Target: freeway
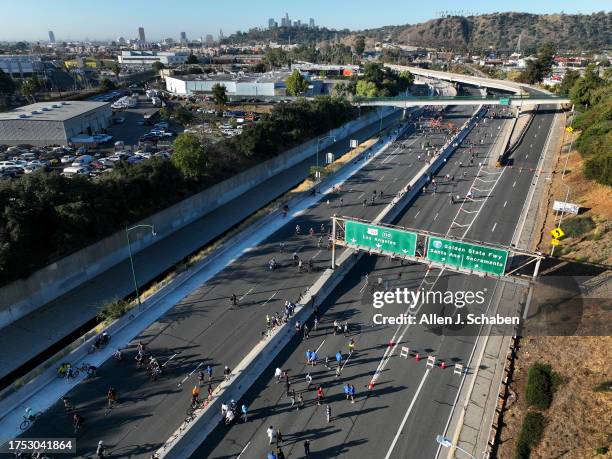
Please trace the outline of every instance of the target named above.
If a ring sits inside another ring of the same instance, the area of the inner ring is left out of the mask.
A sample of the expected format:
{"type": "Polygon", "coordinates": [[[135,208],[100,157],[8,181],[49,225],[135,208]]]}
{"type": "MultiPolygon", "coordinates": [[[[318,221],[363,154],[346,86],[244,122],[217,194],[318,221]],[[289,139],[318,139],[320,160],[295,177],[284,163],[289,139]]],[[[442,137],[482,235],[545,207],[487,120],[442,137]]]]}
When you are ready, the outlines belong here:
{"type": "MultiPolygon", "coordinates": [[[[165,441],[184,419],[195,379],[194,370],[210,364],[214,370],[214,383],[220,382],[223,365],[235,366],[261,338],[261,333],[266,327],[266,315],[280,311],[286,299],[296,300],[317,276],[316,272],[298,274],[291,261],[294,251],[305,261],[313,260],[316,267],[329,266],[331,253],[317,244],[321,224],[328,225],[330,214],[344,211],[343,201],[359,201],[354,213],[369,220],[410,180],[422,165],[409,148],[424,141],[421,133],[406,135],[401,144],[374,158],[343,185],[342,192],[323,196],[319,204],[299,215],[259,245],[251,249],[178,303],[173,309],[143,331],[132,343],[123,362],[108,361],[98,371],[98,376],[76,386],[67,395],[85,419],[85,427],[78,437],[78,455],[87,455],[93,452],[99,440],[103,440],[113,457],[147,457],[165,441]],[[135,368],[133,361],[136,343],[143,342],[164,367],[164,376],[152,383],[144,370],[135,368]],[[119,405],[112,409],[105,409],[106,393],[111,385],[119,392],[119,405]],[[274,256],[280,266],[273,271],[268,270],[268,262],[274,256]],[[375,190],[377,196],[373,205],[363,206],[363,200],[372,196],[375,190]],[[229,298],[233,293],[237,296],[239,305],[231,306],[229,298]],[[298,237],[293,233],[296,223],[303,229],[298,237]],[[287,246],[285,253],[279,253],[279,245],[283,241],[287,246]],[[311,226],[317,232],[315,237],[306,233],[311,226]],[[182,387],[176,385],[184,380],[182,387]]],[[[70,418],[59,402],[43,414],[26,435],[44,437],[68,437],[72,430],[70,418]]],[[[475,107],[450,108],[444,116],[456,126],[463,124],[474,111],[475,107]]],[[[443,145],[449,135],[440,128],[426,137],[434,148],[443,145]]]]}
{"type": "MultiPolygon", "coordinates": [[[[304,457],[303,442],[310,440],[311,457],[434,458],[438,451],[435,435],[444,433],[462,377],[453,373],[453,368],[426,368],[426,359],[417,361],[414,353],[435,355],[450,367],[456,363],[467,364],[478,336],[483,332],[479,327],[408,325],[373,325],[374,313],[394,316],[410,311],[406,306],[395,304],[374,311],[372,305],[372,290],[379,279],[390,288],[401,288],[456,292],[463,291],[483,291],[485,302],[458,310],[462,313],[494,313],[501,285],[495,279],[464,275],[436,269],[428,270],[425,265],[406,264],[384,257],[364,255],[320,308],[319,329],[311,332],[309,339],[296,338],[292,346],[279,356],[239,403],[249,405],[249,420],[230,427],[220,425],[192,457],[220,457],[264,458],[268,452],[276,450],[276,442],[270,446],[266,431],[270,426],[283,432],[283,440],[279,445],[286,457],[304,457]],[[304,406],[298,410],[286,393],[285,384],[276,382],[273,371],[277,367],[288,370],[292,378],[292,388],[304,398],[304,406]],[[314,368],[305,363],[307,350],[315,350],[320,359],[329,356],[332,362],[329,369],[320,362],[314,368]],[[343,384],[352,384],[356,390],[355,404],[345,398],[343,384]],[[349,335],[333,333],[333,322],[349,323],[349,335]],[[337,365],[333,356],[340,350],[343,354],[340,376],[336,376],[337,365]],[[317,405],[315,389],[320,384],[325,394],[322,405],[317,405]],[[408,346],[412,351],[408,358],[399,357],[401,346],[408,346]],[[350,338],[356,342],[356,351],[349,356],[348,345],[350,338]],[[332,419],[328,424],[325,413],[327,403],[331,407],[332,419]],[[375,375],[379,375],[374,388],[367,388],[375,375]],[[308,388],[306,374],[314,379],[308,388]]],[[[491,119],[472,131],[464,145],[474,141],[477,160],[469,167],[469,148],[463,146],[437,175],[439,186],[435,194],[430,190],[422,194],[399,220],[398,225],[494,243],[509,244],[513,241],[517,224],[540,156],[545,146],[554,114],[549,111],[539,111],[523,142],[513,155],[514,167],[492,170],[477,165],[489,151],[500,121],[491,119]],[[465,195],[470,189],[474,192],[474,199],[451,204],[450,195],[465,195]],[[451,183],[444,180],[446,173],[461,178],[451,183]]],[[[443,312],[447,316],[456,317],[455,307],[435,304],[418,304],[416,315],[443,312]]],[[[504,290],[508,305],[518,306],[521,288],[504,290]]],[[[343,214],[354,217],[359,203],[353,201],[343,214]]],[[[517,311],[499,311],[510,314],[517,311]]]]}

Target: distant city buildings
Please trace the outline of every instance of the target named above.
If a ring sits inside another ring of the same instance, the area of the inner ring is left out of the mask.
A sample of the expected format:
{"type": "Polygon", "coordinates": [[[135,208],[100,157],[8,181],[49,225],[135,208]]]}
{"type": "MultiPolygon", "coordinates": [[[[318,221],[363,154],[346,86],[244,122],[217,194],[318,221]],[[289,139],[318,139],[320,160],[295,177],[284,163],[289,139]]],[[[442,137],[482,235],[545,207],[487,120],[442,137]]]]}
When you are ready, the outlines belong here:
{"type": "Polygon", "coordinates": [[[207,34],[206,37],[206,45],[208,46],[212,46],[214,43],[214,39],[212,34],[207,34]]]}
{"type": "Polygon", "coordinates": [[[181,32],[180,35],[180,43],[182,44],[186,44],[188,42],[186,34],[186,32],[181,32]]]}
{"type": "Polygon", "coordinates": [[[146,42],[145,32],[143,27],[139,27],[138,30],[138,37],[140,44],[144,45],[146,42]]]}
{"type": "Polygon", "coordinates": [[[117,39],[118,44],[121,45],[126,45],[127,41],[126,40],[123,36],[119,36],[117,39]]]}
{"type": "Polygon", "coordinates": [[[56,43],[56,41],[55,37],[54,32],[50,30],[48,33],[49,38],[49,42],[52,44],[56,43]]]}
{"type": "MultiPolygon", "coordinates": [[[[300,28],[304,27],[311,28],[315,28],[315,22],[314,18],[309,18],[308,23],[304,22],[304,23],[299,19],[292,21],[287,12],[285,16],[281,18],[281,27],[294,28],[300,28]]],[[[278,27],[278,22],[273,18],[268,18],[268,28],[270,29],[278,27]]]]}

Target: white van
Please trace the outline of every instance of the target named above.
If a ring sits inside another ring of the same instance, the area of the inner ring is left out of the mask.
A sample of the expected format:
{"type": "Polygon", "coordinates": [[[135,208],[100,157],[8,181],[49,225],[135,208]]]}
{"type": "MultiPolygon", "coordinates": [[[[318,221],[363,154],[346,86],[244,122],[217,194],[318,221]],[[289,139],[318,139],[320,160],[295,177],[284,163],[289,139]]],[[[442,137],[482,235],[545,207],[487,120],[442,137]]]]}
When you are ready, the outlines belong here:
{"type": "Polygon", "coordinates": [[[69,178],[78,175],[86,175],[90,172],[90,168],[85,166],[72,166],[65,168],[62,173],[64,176],[69,178]]]}

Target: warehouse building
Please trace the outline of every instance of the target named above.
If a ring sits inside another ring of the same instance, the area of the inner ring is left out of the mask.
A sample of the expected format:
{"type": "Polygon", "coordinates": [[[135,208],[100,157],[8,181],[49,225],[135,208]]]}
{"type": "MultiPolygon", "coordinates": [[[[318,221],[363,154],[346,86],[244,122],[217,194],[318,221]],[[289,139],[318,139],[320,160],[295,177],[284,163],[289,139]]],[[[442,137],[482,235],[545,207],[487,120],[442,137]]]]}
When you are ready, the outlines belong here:
{"type": "Polygon", "coordinates": [[[111,124],[112,111],[109,103],[84,101],[67,101],[69,102],[37,103],[20,107],[9,111],[0,113],[0,144],[9,145],[31,145],[36,146],[59,145],[67,145],[71,138],[81,134],[90,135],[101,132],[111,124]]]}
{"type": "MultiPolygon", "coordinates": [[[[172,93],[183,95],[193,95],[211,92],[214,85],[219,84],[225,87],[228,97],[260,97],[287,96],[285,80],[291,73],[284,71],[262,74],[224,74],[208,75],[204,74],[188,75],[175,75],[166,77],[166,90],[172,93]]],[[[321,94],[321,82],[311,80],[309,89],[305,96],[321,94]]]]}
{"type": "Polygon", "coordinates": [[[131,50],[127,51],[122,51],[121,55],[118,56],[118,61],[120,64],[131,65],[151,65],[156,62],[159,62],[167,66],[183,64],[186,62],[189,56],[187,53],[163,52],[151,51],[142,51],[131,50]]]}

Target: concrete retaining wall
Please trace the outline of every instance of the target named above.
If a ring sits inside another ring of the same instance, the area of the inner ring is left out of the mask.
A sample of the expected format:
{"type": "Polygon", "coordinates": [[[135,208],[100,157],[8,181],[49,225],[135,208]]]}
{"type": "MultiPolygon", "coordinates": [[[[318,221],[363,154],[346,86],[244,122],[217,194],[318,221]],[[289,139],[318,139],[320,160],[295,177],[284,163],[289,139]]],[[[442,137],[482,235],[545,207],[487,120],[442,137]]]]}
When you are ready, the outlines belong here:
{"type": "MultiPolygon", "coordinates": [[[[0,328],[6,326],[84,283],[127,258],[128,254],[125,231],[120,231],[104,239],[39,270],[26,279],[16,281],[0,288],[0,328]]],[[[266,180],[316,154],[317,140],[313,139],[259,165],[251,168],[233,177],[151,216],[139,223],[154,225],[157,233],[155,237],[148,233],[142,232],[132,243],[132,251],[136,253],[210,212],[245,193],[266,180]]],[[[339,140],[346,138],[379,118],[378,111],[373,111],[328,133],[339,140]]],[[[333,141],[329,139],[320,142],[320,151],[324,151],[333,141]]],[[[384,117],[393,109],[385,109],[384,117]]]]}

